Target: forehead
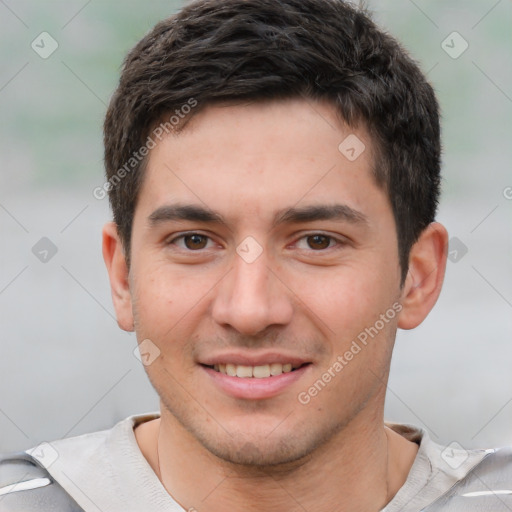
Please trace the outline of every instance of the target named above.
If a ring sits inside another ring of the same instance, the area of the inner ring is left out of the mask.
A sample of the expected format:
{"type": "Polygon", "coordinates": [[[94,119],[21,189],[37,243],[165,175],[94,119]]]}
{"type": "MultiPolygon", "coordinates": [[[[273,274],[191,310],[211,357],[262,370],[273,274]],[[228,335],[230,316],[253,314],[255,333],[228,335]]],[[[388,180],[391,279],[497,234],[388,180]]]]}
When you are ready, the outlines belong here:
{"type": "Polygon", "coordinates": [[[300,99],[294,100],[208,106],[191,118],[181,133],[166,136],[151,150],[139,198],[142,205],[153,206],[173,202],[193,201],[205,205],[212,210],[238,209],[239,214],[244,212],[262,214],[266,210],[300,202],[304,204],[313,199],[325,203],[344,202],[356,209],[361,209],[361,202],[376,194],[384,194],[374,181],[372,170],[374,164],[372,143],[364,127],[352,128],[341,122],[331,103],[300,99]]]}

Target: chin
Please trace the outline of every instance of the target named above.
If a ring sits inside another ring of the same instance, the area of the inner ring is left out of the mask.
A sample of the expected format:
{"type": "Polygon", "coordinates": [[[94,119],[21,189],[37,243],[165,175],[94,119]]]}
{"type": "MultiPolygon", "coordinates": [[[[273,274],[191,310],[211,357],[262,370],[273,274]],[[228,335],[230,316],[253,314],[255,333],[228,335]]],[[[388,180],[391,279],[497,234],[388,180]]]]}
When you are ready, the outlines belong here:
{"type": "Polygon", "coordinates": [[[219,443],[218,440],[199,440],[204,447],[212,454],[226,462],[240,466],[258,468],[273,467],[287,465],[294,465],[294,463],[299,463],[313,451],[315,447],[309,447],[293,442],[293,438],[287,434],[286,439],[276,439],[272,441],[262,436],[259,438],[255,436],[234,436],[228,439],[223,443],[219,443]]]}
{"type": "Polygon", "coordinates": [[[187,400],[159,393],[169,422],[174,428],[186,431],[189,437],[189,441],[198,443],[209,453],[225,462],[249,469],[268,468],[279,468],[279,472],[298,467],[314,455],[317,450],[327,445],[346,425],[349,418],[337,418],[332,414],[316,416],[314,420],[311,415],[297,414],[296,410],[277,418],[271,414],[264,414],[249,410],[242,413],[224,415],[219,410],[214,418],[202,407],[185,407],[187,400]]]}

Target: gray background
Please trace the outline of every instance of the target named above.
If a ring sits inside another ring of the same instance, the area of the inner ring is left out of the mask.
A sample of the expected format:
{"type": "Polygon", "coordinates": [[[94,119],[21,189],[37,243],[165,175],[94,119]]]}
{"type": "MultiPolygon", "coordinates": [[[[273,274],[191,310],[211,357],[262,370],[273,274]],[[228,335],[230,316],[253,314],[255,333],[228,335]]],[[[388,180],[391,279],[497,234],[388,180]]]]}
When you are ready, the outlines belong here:
{"type": "MultiPolygon", "coordinates": [[[[1,337],[0,378],[0,451],[22,450],[39,442],[105,428],[128,415],[158,409],[158,400],[134,354],[135,336],[121,331],[115,321],[106,271],[101,256],[101,227],[110,217],[107,201],[94,199],[92,189],[103,184],[101,129],[105,108],[118,80],[119,67],[126,52],[159,20],[173,13],[182,3],[176,1],[128,2],[85,0],[43,2],[0,0],[0,157],[0,315],[1,337]],[[45,60],[31,48],[31,42],[45,30],[58,42],[58,49],[45,60]],[[59,249],[46,263],[39,260],[31,249],[44,236],[59,249]]],[[[438,218],[458,240],[450,249],[459,249],[456,260],[449,262],[444,290],[430,317],[415,331],[399,332],[386,407],[386,419],[418,424],[428,429],[435,440],[446,445],[455,439],[464,447],[512,444],[512,241],[511,218],[512,202],[503,191],[512,186],[511,162],[512,86],[512,1],[385,0],[368,2],[378,22],[401,40],[423,67],[438,92],[444,119],[443,195],[438,218]],[[457,59],[463,43],[455,31],[470,45],[457,59]]]]}

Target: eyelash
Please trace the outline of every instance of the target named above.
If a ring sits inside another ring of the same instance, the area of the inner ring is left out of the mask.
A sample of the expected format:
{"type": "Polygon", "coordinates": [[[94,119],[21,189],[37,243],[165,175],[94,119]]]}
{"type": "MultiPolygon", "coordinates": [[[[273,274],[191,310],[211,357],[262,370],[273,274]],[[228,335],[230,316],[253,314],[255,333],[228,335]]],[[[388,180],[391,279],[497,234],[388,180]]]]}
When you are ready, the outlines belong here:
{"type": "MultiPolygon", "coordinates": [[[[321,236],[329,239],[329,247],[322,249],[317,250],[309,248],[310,249],[305,249],[312,252],[325,252],[334,248],[335,246],[331,246],[331,242],[335,242],[337,246],[342,246],[347,245],[347,242],[342,239],[334,237],[334,236],[319,232],[313,232],[304,235],[299,238],[295,243],[301,240],[316,236],[321,236]]],[[[183,240],[187,237],[191,236],[196,235],[207,238],[209,241],[213,241],[209,236],[202,233],[196,232],[186,232],[188,233],[183,233],[167,241],[167,245],[176,245],[176,241],[181,239],[183,240]]],[[[207,248],[195,250],[192,250],[185,247],[179,247],[180,249],[190,253],[200,253],[207,249],[207,248]]]]}

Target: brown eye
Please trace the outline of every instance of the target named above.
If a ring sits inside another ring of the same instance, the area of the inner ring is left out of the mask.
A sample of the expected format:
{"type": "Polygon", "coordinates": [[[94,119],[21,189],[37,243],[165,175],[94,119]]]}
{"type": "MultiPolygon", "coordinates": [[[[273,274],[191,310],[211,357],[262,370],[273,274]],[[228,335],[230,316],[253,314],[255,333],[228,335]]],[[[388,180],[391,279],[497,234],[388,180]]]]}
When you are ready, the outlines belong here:
{"type": "Polygon", "coordinates": [[[187,248],[191,250],[196,250],[205,248],[208,240],[208,237],[198,234],[193,234],[191,235],[186,235],[183,237],[184,243],[187,248]]]}
{"type": "Polygon", "coordinates": [[[312,235],[307,237],[307,241],[308,245],[311,249],[319,250],[328,248],[330,244],[331,238],[328,236],[318,234],[312,235]]]}

